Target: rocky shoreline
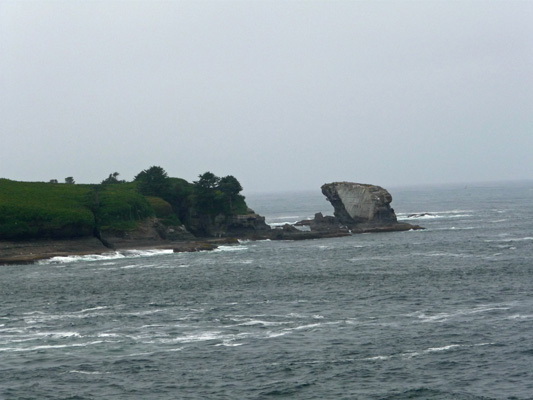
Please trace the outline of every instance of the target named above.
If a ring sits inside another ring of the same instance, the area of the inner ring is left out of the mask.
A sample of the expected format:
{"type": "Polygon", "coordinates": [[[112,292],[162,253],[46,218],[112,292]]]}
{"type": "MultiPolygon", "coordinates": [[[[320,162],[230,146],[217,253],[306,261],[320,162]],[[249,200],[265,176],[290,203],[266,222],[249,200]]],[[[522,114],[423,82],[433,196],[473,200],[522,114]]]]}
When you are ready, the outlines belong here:
{"type": "Polygon", "coordinates": [[[0,241],[0,265],[13,264],[27,264],[59,256],[102,254],[119,251],[165,249],[177,252],[187,252],[215,250],[218,246],[238,243],[239,239],[250,240],[305,240],[348,236],[360,233],[390,232],[425,229],[419,226],[397,221],[394,211],[390,206],[392,198],[389,192],[379,186],[346,182],[336,182],[322,185],[322,192],[334,207],[334,216],[327,216],[317,213],[313,219],[300,221],[293,225],[288,224],[277,228],[272,228],[265,222],[265,218],[250,210],[250,214],[234,216],[226,224],[225,229],[213,233],[211,237],[202,238],[194,236],[183,227],[165,227],[157,218],[145,219],[136,230],[129,232],[97,232],[95,236],[68,240],[0,241]]]}
{"type": "Polygon", "coordinates": [[[104,246],[101,241],[94,237],[66,240],[46,240],[24,241],[0,241],[0,265],[19,264],[30,264],[41,260],[59,256],[83,255],[94,254],[102,254],[110,251],[110,249],[104,246]]]}
{"type": "Polygon", "coordinates": [[[83,239],[61,240],[43,240],[27,242],[14,242],[0,241],[0,265],[27,264],[32,264],[42,260],[50,259],[56,257],[95,255],[99,255],[130,250],[172,250],[175,252],[190,252],[214,250],[221,245],[228,245],[240,243],[238,239],[234,238],[212,239],[176,242],[168,241],[135,241],[127,245],[114,249],[106,248],[97,238],[81,238],[83,239]]]}
{"type": "Polygon", "coordinates": [[[343,230],[327,232],[300,231],[292,225],[269,231],[247,235],[239,238],[235,237],[213,238],[195,238],[194,240],[178,241],[143,239],[124,241],[119,245],[113,248],[106,247],[100,240],[94,237],[66,240],[41,240],[16,242],[0,241],[0,265],[27,264],[32,264],[42,260],[50,259],[56,257],[96,255],[132,250],[173,250],[173,252],[193,252],[214,250],[222,245],[236,245],[242,240],[305,240],[329,238],[350,236],[353,234],[343,230]]]}

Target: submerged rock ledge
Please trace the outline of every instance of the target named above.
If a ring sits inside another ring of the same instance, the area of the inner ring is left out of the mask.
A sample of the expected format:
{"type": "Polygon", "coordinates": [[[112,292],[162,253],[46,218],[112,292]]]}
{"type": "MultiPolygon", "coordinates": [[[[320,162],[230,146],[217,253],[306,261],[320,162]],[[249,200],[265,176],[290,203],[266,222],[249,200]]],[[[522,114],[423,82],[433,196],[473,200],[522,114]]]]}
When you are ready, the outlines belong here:
{"type": "Polygon", "coordinates": [[[238,243],[238,239],[255,240],[303,240],[349,236],[358,233],[406,231],[424,229],[420,226],[398,221],[394,211],[390,206],[392,198],[389,192],[380,186],[348,182],[335,182],[322,185],[322,192],[334,208],[334,216],[327,216],[317,213],[313,219],[300,221],[293,225],[288,224],[279,228],[271,228],[265,222],[264,217],[254,213],[233,218],[227,225],[227,229],[216,233],[218,237],[198,238],[187,232],[172,235],[162,231],[157,219],[149,219],[136,230],[126,235],[104,235],[67,240],[0,241],[0,264],[26,264],[59,256],[101,254],[123,250],[170,249],[176,252],[185,252],[215,250],[219,245],[238,243]]]}

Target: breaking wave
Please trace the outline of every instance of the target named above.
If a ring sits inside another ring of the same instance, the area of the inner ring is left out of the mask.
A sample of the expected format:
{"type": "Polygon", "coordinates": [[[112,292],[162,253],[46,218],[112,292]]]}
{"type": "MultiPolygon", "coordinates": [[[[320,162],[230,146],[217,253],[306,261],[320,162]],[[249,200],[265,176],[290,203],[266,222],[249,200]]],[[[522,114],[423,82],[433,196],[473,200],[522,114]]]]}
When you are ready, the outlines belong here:
{"type": "Polygon", "coordinates": [[[84,261],[87,262],[98,261],[113,260],[129,258],[149,257],[168,254],[173,254],[173,249],[152,249],[150,250],[128,250],[118,251],[100,254],[79,255],[65,256],[58,256],[39,261],[38,264],[44,265],[51,264],[64,264],[84,261]]]}

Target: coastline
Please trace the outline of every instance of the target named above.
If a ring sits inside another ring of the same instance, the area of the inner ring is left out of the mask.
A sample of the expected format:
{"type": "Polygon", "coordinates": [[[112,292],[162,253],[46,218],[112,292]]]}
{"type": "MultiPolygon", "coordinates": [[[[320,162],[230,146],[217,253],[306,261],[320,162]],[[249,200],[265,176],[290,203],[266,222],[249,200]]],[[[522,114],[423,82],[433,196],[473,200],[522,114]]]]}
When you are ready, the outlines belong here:
{"type": "MultiPolygon", "coordinates": [[[[45,227],[39,225],[39,219],[28,213],[22,220],[15,211],[9,223],[2,226],[0,245],[0,265],[29,264],[55,257],[78,256],[109,254],[130,250],[170,250],[174,252],[212,251],[222,244],[236,244],[240,240],[309,240],[348,236],[364,233],[380,233],[424,229],[420,226],[398,221],[394,211],[390,206],[392,198],[388,191],[379,186],[349,182],[335,182],[321,186],[322,192],[335,209],[334,216],[324,216],[321,212],[315,213],[314,218],[273,227],[266,223],[265,217],[257,214],[249,208],[242,214],[220,214],[214,217],[210,214],[196,214],[188,219],[189,225],[181,224],[171,205],[160,198],[154,203],[154,207],[163,205],[167,213],[160,217],[152,210],[149,200],[136,191],[136,185],[103,185],[98,193],[93,193],[100,208],[100,196],[121,195],[119,203],[138,201],[145,208],[137,210],[137,217],[133,218],[130,209],[129,217],[121,219],[119,210],[103,208],[100,213],[104,216],[114,215],[116,220],[107,221],[106,230],[96,229],[95,223],[97,215],[80,200],[87,198],[87,193],[77,193],[81,190],[90,190],[84,186],[71,186],[29,183],[2,180],[4,184],[13,193],[10,199],[13,210],[17,210],[18,203],[29,191],[35,195],[31,198],[39,199],[52,188],[55,196],[49,200],[58,206],[62,204],[59,200],[74,190],[75,199],[72,203],[82,216],[89,217],[85,224],[74,221],[62,224],[61,230],[53,225],[45,227]],[[174,220],[165,219],[164,215],[174,215],[174,220]],[[27,226],[35,226],[36,232],[28,230],[27,226]],[[37,239],[23,240],[32,237],[41,237],[37,239]]],[[[35,209],[39,203],[30,203],[29,209],[35,209]]],[[[244,197],[235,198],[245,206],[244,197]]]]}
{"type": "MultiPolygon", "coordinates": [[[[50,259],[56,257],[98,255],[131,250],[171,250],[175,252],[190,252],[214,250],[221,245],[239,244],[239,237],[205,238],[197,238],[190,240],[174,241],[154,238],[122,239],[114,238],[112,248],[106,246],[95,236],[75,239],[53,239],[26,241],[0,241],[0,266],[22,264],[32,264],[42,260],[50,259]]],[[[293,227],[287,227],[280,229],[273,229],[267,233],[243,235],[240,239],[245,240],[264,240],[285,241],[322,239],[329,238],[351,236],[363,233],[379,233],[405,231],[415,229],[425,229],[419,226],[403,223],[399,223],[392,226],[361,228],[352,232],[344,230],[322,231],[300,231],[293,227]]]]}
{"type": "Polygon", "coordinates": [[[33,264],[39,261],[49,259],[55,257],[97,255],[130,250],[172,250],[175,252],[188,252],[214,250],[220,245],[238,243],[238,239],[234,238],[212,239],[185,241],[141,240],[126,241],[122,242],[113,249],[105,246],[96,238],[91,237],[66,240],[41,240],[17,242],[9,241],[0,241],[0,266],[13,265],[33,264]]]}
{"type": "Polygon", "coordinates": [[[0,265],[23,264],[31,264],[41,260],[59,256],[98,254],[103,254],[112,250],[103,245],[101,241],[94,237],[88,237],[86,238],[64,240],[44,240],[22,241],[0,241],[0,265]]]}

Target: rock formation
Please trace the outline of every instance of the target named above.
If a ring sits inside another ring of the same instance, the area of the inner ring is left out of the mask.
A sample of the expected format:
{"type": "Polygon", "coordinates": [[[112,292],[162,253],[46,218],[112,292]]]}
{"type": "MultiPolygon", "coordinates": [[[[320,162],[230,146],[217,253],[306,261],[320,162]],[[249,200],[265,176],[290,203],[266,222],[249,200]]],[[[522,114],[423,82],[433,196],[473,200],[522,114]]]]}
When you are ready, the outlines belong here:
{"type": "Polygon", "coordinates": [[[241,237],[252,236],[255,234],[267,232],[271,230],[270,226],[265,221],[265,217],[260,215],[249,209],[248,214],[231,216],[226,219],[226,229],[227,235],[241,237]]]}
{"type": "Polygon", "coordinates": [[[148,218],[142,221],[139,221],[135,230],[123,231],[125,230],[115,231],[111,230],[98,232],[98,237],[107,248],[114,249],[132,249],[148,247],[155,247],[178,241],[189,241],[197,239],[182,225],[176,226],[168,226],[162,223],[160,219],[156,218],[148,218]]]}
{"type": "Polygon", "coordinates": [[[393,209],[389,206],[392,201],[392,197],[389,192],[380,186],[347,182],[335,182],[326,184],[321,187],[323,193],[334,208],[334,215],[341,223],[350,226],[361,224],[384,225],[389,225],[397,223],[397,219],[393,209]]]}
{"type": "Polygon", "coordinates": [[[398,222],[394,210],[389,206],[393,199],[389,192],[380,186],[348,182],[336,182],[322,185],[322,192],[334,208],[334,217],[324,217],[320,214],[315,215],[314,219],[310,221],[303,221],[299,224],[310,226],[312,231],[328,231],[348,229],[354,233],[363,232],[396,231],[415,229],[423,229],[419,226],[398,222]]]}
{"type": "Polygon", "coordinates": [[[203,238],[240,237],[241,238],[252,238],[257,235],[262,236],[267,232],[271,230],[270,226],[265,221],[265,217],[255,213],[255,212],[249,208],[247,214],[231,215],[226,215],[220,214],[214,217],[207,215],[196,215],[188,219],[188,226],[190,230],[196,237],[203,238]]]}

